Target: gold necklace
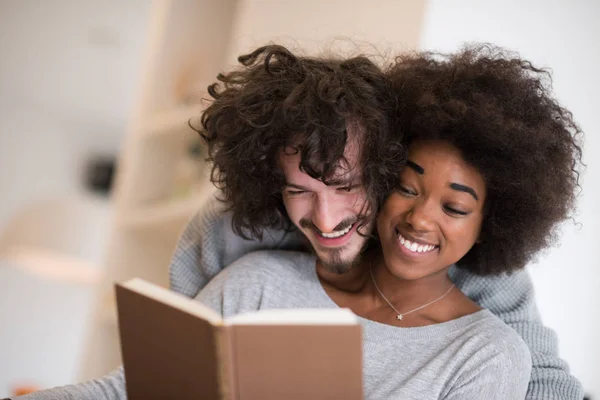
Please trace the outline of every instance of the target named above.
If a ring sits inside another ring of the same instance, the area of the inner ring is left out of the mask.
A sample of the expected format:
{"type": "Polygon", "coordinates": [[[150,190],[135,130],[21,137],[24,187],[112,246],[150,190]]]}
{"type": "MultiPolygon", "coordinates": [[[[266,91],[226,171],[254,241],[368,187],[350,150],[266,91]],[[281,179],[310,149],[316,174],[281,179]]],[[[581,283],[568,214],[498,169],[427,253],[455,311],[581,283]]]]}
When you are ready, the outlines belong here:
{"type": "Polygon", "coordinates": [[[441,300],[449,294],[451,290],[456,286],[453,283],[448,290],[444,294],[438,298],[426,304],[414,309],[404,313],[399,312],[386,297],[379,288],[375,280],[372,268],[370,265],[370,272],[373,283],[376,289],[384,301],[396,312],[397,316],[397,320],[403,320],[404,316],[420,310],[424,308],[441,300]]]}

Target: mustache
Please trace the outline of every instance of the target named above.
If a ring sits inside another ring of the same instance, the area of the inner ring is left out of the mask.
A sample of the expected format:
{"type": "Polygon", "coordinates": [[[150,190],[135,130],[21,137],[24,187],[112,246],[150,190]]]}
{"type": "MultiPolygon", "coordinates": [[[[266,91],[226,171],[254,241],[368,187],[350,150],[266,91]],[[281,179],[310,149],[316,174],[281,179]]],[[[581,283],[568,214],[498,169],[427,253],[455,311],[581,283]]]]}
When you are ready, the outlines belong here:
{"type": "MultiPolygon", "coordinates": [[[[343,220],[331,231],[338,231],[343,230],[351,226],[359,220],[356,218],[351,217],[343,220]]],[[[322,232],[311,220],[302,218],[299,222],[299,224],[302,228],[309,229],[313,229],[319,232],[322,232]]]]}

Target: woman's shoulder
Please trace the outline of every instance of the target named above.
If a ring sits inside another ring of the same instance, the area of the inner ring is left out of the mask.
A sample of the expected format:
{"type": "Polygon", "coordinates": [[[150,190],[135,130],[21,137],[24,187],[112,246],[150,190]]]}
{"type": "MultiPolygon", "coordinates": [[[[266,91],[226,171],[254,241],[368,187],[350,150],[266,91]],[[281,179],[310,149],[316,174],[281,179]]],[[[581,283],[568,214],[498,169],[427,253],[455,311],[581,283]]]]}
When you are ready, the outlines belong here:
{"type": "Polygon", "coordinates": [[[524,398],[530,378],[532,362],[529,348],[516,332],[488,310],[482,310],[464,318],[469,321],[454,339],[453,347],[456,351],[451,355],[454,361],[453,376],[447,380],[448,398],[524,398]]]}
{"type": "Polygon", "coordinates": [[[474,314],[472,324],[470,324],[463,334],[474,342],[477,351],[475,355],[480,354],[480,357],[487,357],[487,359],[495,359],[497,363],[507,362],[512,365],[522,368],[531,368],[531,356],[529,348],[520,335],[503,321],[488,310],[482,310],[474,314]]]}

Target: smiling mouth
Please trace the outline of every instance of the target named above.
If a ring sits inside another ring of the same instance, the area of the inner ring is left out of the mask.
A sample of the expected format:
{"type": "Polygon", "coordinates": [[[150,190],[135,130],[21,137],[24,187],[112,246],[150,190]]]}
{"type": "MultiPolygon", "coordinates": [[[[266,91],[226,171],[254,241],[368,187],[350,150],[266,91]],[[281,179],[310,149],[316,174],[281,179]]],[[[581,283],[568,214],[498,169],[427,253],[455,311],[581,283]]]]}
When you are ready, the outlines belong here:
{"type": "Polygon", "coordinates": [[[434,251],[440,247],[437,245],[415,242],[417,241],[412,241],[405,237],[396,229],[395,230],[399,244],[409,251],[416,254],[423,253],[429,253],[434,251]]]}
{"type": "Polygon", "coordinates": [[[322,232],[319,230],[315,228],[314,230],[317,234],[319,236],[326,239],[335,239],[340,238],[346,235],[351,231],[354,226],[354,224],[352,224],[347,227],[341,230],[329,232],[322,232]]]}

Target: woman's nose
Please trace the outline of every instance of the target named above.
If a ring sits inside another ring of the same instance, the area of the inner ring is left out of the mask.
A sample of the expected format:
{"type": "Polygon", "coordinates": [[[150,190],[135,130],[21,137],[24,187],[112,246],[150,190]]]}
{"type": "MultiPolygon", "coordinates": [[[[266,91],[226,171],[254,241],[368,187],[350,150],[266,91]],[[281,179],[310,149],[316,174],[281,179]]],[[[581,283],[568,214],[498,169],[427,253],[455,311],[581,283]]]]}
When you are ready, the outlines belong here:
{"type": "Polygon", "coordinates": [[[415,204],[408,214],[407,221],[409,225],[411,225],[414,230],[420,232],[425,232],[432,231],[435,225],[432,211],[425,202],[420,202],[422,203],[415,204]]]}

